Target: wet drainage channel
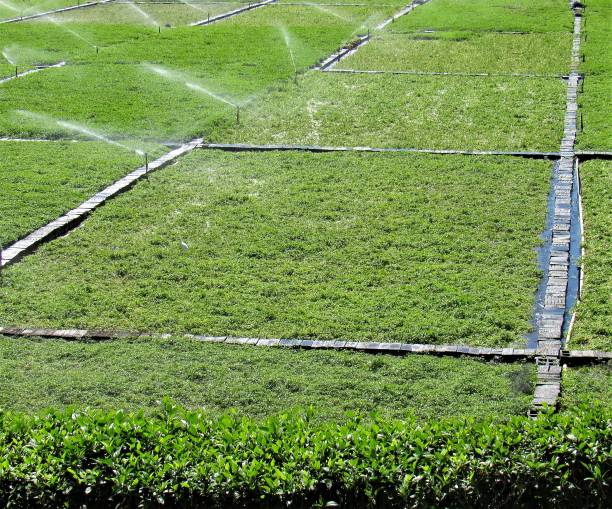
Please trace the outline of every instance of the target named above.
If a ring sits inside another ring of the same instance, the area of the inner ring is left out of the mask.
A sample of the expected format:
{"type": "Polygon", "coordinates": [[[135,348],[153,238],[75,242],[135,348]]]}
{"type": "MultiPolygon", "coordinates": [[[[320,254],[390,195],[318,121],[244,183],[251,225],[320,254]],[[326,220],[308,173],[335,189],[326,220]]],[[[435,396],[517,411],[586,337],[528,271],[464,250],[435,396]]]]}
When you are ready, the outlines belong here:
{"type": "Polygon", "coordinates": [[[231,11],[224,13],[202,20],[191,23],[190,26],[203,26],[207,25],[235,16],[244,12],[275,3],[278,0],[265,0],[260,2],[254,3],[249,3],[249,4],[231,11]]]}
{"type": "Polygon", "coordinates": [[[57,9],[35,14],[17,17],[0,21],[0,24],[12,23],[40,18],[41,17],[72,11],[77,9],[81,9],[109,3],[114,0],[101,0],[99,1],[89,2],[72,6],[57,9]]]}
{"type": "Polygon", "coordinates": [[[42,244],[50,241],[77,227],[91,212],[111,199],[128,190],[139,180],[145,177],[152,172],[163,168],[178,158],[192,151],[202,143],[202,139],[195,139],[168,153],[143,167],[138,168],[88,199],[76,208],[33,232],[1,251],[0,268],[14,263],[24,256],[32,253],[42,244]]]}
{"type": "Polygon", "coordinates": [[[36,73],[46,70],[56,68],[60,68],[66,65],[66,61],[63,61],[55,64],[45,65],[41,65],[23,72],[19,73],[17,68],[14,75],[0,79],[0,84],[1,84],[20,78],[36,73]]]}
{"type": "Polygon", "coordinates": [[[581,78],[578,72],[580,53],[582,9],[576,6],[573,10],[574,18],[571,69],[567,82],[567,95],[563,137],[561,143],[559,161],[554,166],[547,218],[546,244],[540,254],[544,270],[543,282],[540,286],[536,300],[535,324],[538,336],[528,339],[532,345],[535,338],[538,354],[536,358],[537,372],[536,388],[529,415],[535,417],[546,407],[556,408],[561,390],[561,378],[562,374],[561,359],[567,353],[562,350],[564,336],[570,323],[569,314],[578,297],[580,278],[578,267],[581,245],[580,202],[577,178],[577,158],[574,150],[577,130],[577,104],[578,86],[581,78]]]}

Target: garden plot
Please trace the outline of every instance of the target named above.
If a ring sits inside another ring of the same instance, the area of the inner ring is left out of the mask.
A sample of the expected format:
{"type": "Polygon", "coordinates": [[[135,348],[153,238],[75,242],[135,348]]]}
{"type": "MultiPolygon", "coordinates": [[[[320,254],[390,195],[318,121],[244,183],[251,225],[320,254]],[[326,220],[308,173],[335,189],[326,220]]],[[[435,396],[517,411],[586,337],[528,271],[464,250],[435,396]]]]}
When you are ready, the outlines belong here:
{"type": "Polygon", "coordinates": [[[336,68],[367,70],[465,73],[500,73],[505,74],[516,73],[539,74],[567,74],[569,68],[572,39],[571,34],[534,33],[521,35],[477,32],[438,32],[429,34],[416,33],[410,34],[383,33],[374,37],[370,42],[352,55],[342,61],[336,68]]]}
{"type": "Polygon", "coordinates": [[[312,4],[304,5],[281,5],[273,4],[260,9],[250,11],[248,14],[234,17],[223,22],[241,26],[264,26],[269,24],[284,26],[290,25],[295,26],[313,26],[355,25],[355,32],[366,33],[368,29],[374,27],[397,12],[399,7],[395,5],[383,3],[380,5],[373,3],[369,5],[331,6],[312,4]],[[314,18],[317,22],[313,23],[314,18]]]}
{"type": "Polygon", "coordinates": [[[83,226],[4,271],[1,293],[0,323],[10,325],[145,330],[254,337],[371,340],[482,345],[524,345],[523,335],[530,329],[535,292],[539,279],[535,252],[544,223],[550,170],[550,162],[502,158],[384,154],[227,153],[207,150],[192,153],[173,167],[164,169],[96,212],[83,226]]]}
{"type": "Polygon", "coordinates": [[[612,89],[612,74],[605,76],[586,76],[584,83],[584,92],[578,95],[579,111],[582,117],[579,121],[579,126],[583,128],[577,135],[577,147],[582,150],[612,150],[612,123],[611,119],[612,111],[610,104],[612,89]]]}
{"type": "Polygon", "coordinates": [[[580,64],[580,70],[585,76],[579,99],[583,131],[578,133],[578,147],[583,150],[612,150],[612,129],[610,101],[612,90],[612,55],[609,49],[612,38],[612,6],[607,2],[598,1],[589,1],[586,13],[586,20],[584,30],[586,39],[582,44],[582,51],[585,56],[585,61],[580,64]]]}
{"type": "MultiPolygon", "coordinates": [[[[0,133],[13,136],[59,136],[64,134],[59,126],[14,114],[16,109],[86,124],[116,137],[124,136],[166,141],[185,140],[207,132],[212,125],[235,123],[236,106],[255,100],[277,81],[292,77],[298,72],[314,64],[351,37],[356,25],[347,25],[325,16],[327,24],[318,22],[314,10],[310,27],[302,22],[295,26],[286,26],[283,30],[273,24],[261,27],[218,25],[207,27],[181,28],[143,35],[124,43],[102,48],[99,54],[89,51],[97,61],[84,65],[70,65],[41,76],[34,76],[13,82],[3,90],[3,100],[0,106],[0,133]]],[[[56,59],[65,55],[59,50],[56,59]]]]}
{"type": "Polygon", "coordinates": [[[78,343],[29,339],[14,340],[0,337],[0,405],[6,410],[33,412],[51,407],[88,406],[106,410],[122,408],[151,414],[159,409],[159,402],[165,397],[191,408],[196,406],[209,416],[217,416],[234,407],[239,415],[258,419],[285,412],[296,407],[303,409],[313,406],[313,418],[317,421],[344,421],[348,412],[364,417],[373,412],[385,417],[402,418],[415,414],[420,420],[454,416],[494,417],[501,419],[526,413],[535,376],[533,367],[519,364],[490,364],[473,360],[410,356],[401,358],[342,352],[293,351],[205,344],[191,340],[126,340],[98,343],[78,343]]]}
{"type": "MultiPolygon", "coordinates": [[[[21,0],[3,0],[0,4],[0,20],[16,18],[23,16],[29,16],[56,9],[63,8],[79,4],[78,0],[45,0],[41,1],[21,0]]],[[[85,3],[84,1],[80,3],[85,3]]]]}
{"type": "Polygon", "coordinates": [[[241,116],[241,125],[228,130],[214,129],[206,138],[212,141],[231,142],[332,145],[439,149],[535,151],[557,151],[562,134],[565,99],[565,83],[557,79],[490,78],[486,79],[442,76],[376,75],[350,75],[339,73],[310,73],[298,85],[288,84],[283,88],[268,94],[264,99],[245,108],[241,116]]]}
{"type": "Polygon", "coordinates": [[[0,189],[0,244],[4,247],[76,206],[93,194],[143,163],[143,159],[135,154],[98,142],[73,143],[69,142],[56,143],[28,142],[0,142],[0,189]]]}
{"type": "Polygon", "coordinates": [[[28,65],[51,64],[61,61],[66,61],[70,63],[99,63],[101,54],[109,48],[120,43],[131,44],[141,40],[150,38],[160,43],[158,29],[150,26],[89,24],[74,25],[54,23],[48,20],[57,18],[44,17],[39,20],[2,25],[0,32],[0,46],[4,55],[8,56],[15,64],[21,66],[28,65]]]}
{"type": "Polygon", "coordinates": [[[592,405],[596,404],[603,405],[608,408],[612,408],[612,366],[608,365],[595,366],[565,369],[563,376],[563,383],[561,397],[561,409],[571,411],[581,404],[592,405]]]}
{"type": "Polygon", "coordinates": [[[584,287],[582,291],[582,299],[576,309],[576,318],[569,346],[573,349],[612,350],[612,302],[609,298],[612,294],[612,269],[609,258],[612,251],[612,220],[610,215],[612,180],[612,163],[608,161],[589,161],[580,165],[584,221],[585,250],[584,267],[584,287]]]}
{"type": "Polygon", "coordinates": [[[584,61],[580,66],[580,70],[588,75],[597,74],[603,74],[610,75],[612,72],[612,54],[610,51],[610,47],[612,40],[612,4],[607,0],[591,0],[582,2],[588,4],[583,16],[583,30],[584,38],[581,44],[581,51],[584,56],[584,61]]]}
{"type": "Polygon", "coordinates": [[[92,8],[70,11],[57,16],[57,20],[63,23],[78,24],[86,24],[141,25],[164,28],[190,24],[211,17],[237,9],[245,4],[239,3],[208,3],[204,2],[190,3],[171,2],[167,3],[150,2],[146,3],[114,2],[109,4],[99,5],[92,8]]]}
{"type": "Polygon", "coordinates": [[[566,0],[539,0],[535,2],[531,0],[471,0],[467,2],[463,0],[432,0],[409,14],[398,19],[388,26],[388,30],[398,32],[407,32],[427,30],[474,30],[493,31],[550,32],[571,32],[573,24],[573,17],[566,0]]]}

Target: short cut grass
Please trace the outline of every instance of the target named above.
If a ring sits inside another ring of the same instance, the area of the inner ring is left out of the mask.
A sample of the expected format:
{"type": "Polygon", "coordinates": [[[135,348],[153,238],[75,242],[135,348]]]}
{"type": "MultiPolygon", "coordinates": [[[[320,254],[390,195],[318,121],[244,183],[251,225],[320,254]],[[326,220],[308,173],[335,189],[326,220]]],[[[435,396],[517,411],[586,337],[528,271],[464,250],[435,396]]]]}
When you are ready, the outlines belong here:
{"type": "Polygon", "coordinates": [[[29,326],[129,329],[257,337],[288,337],[493,345],[524,344],[523,334],[529,331],[535,292],[539,279],[535,251],[543,228],[550,173],[550,162],[507,158],[373,154],[228,153],[202,150],[158,173],[99,210],[78,230],[41,248],[38,252],[6,270],[0,293],[0,323],[29,326]]]}
{"type": "Polygon", "coordinates": [[[593,160],[581,164],[580,169],[584,218],[585,256],[583,261],[584,285],[582,292],[582,300],[577,307],[575,323],[569,346],[576,349],[612,350],[612,267],[610,263],[610,254],[612,250],[612,217],[610,213],[612,202],[612,161],[593,160]]]}
{"type": "Polygon", "coordinates": [[[427,356],[375,356],[351,352],[303,351],[245,346],[212,345],[185,339],[125,340],[96,343],[68,342],[58,340],[14,339],[0,337],[0,409],[31,413],[51,407],[58,409],[88,407],[103,410],[141,411],[151,415],[159,410],[159,401],[165,397],[215,418],[234,408],[238,415],[261,419],[296,408],[305,409],[312,406],[316,421],[345,421],[348,412],[367,418],[370,413],[401,419],[413,414],[422,421],[452,416],[505,419],[525,413],[530,401],[535,375],[533,366],[522,365],[492,364],[466,359],[438,358],[427,356]]]}
{"type": "Polygon", "coordinates": [[[114,181],[143,163],[142,158],[130,152],[98,142],[84,142],[80,143],[64,142],[0,142],[0,189],[0,245],[5,246],[66,212],[114,181]]]}
{"type": "Polygon", "coordinates": [[[338,73],[310,73],[300,80],[298,85],[290,84],[269,94],[262,100],[250,105],[242,111],[240,126],[224,124],[209,133],[208,140],[227,142],[300,144],[438,149],[540,151],[557,151],[561,140],[565,102],[565,84],[556,78],[531,80],[519,78],[471,78],[443,76],[373,75],[350,75],[338,73]]]}
{"type": "Polygon", "coordinates": [[[602,365],[598,366],[592,366],[569,368],[564,371],[563,376],[561,397],[560,404],[562,410],[567,411],[571,411],[580,405],[593,405],[597,403],[605,408],[612,409],[612,365],[602,365]]]}
{"type": "Polygon", "coordinates": [[[367,70],[431,72],[523,74],[565,74],[569,71],[572,34],[540,33],[520,35],[461,31],[463,32],[446,32],[402,34],[384,33],[375,37],[358,51],[340,62],[335,68],[367,70]]]}
{"type": "Polygon", "coordinates": [[[573,17],[567,0],[487,0],[433,0],[428,3],[419,7],[409,14],[400,18],[388,27],[389,30],[401,32],[427,30],[472,30],[493,31],[546,32],[557,32],[572,31],[573,17]]]}

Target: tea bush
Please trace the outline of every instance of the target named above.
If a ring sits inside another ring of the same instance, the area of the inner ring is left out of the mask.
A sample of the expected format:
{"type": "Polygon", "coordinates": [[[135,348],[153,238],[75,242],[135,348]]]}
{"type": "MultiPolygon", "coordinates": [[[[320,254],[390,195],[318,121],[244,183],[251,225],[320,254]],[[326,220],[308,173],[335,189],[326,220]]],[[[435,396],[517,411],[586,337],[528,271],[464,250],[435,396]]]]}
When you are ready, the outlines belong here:
{"type": "Polygon", "coordinates": [[[415,420],[397,421],[350,419],[343,424],[313,425],[310,411],[304,415],[286,414],[258,422],[228,414],[213,421],[196,412],[178,408],[166,401],[155,418],[117,412],[99,413],[87,410],[73,413],[50,412],[36,417],[0,414],[0,505],[10,507],[60,506],[75,507],[297,507],[330,506],[361,507],[603,507],[612,494],[609,477],[612,470],[612,412],[599,407],[583,407],[570,414],[544,414],[536,420],[518,416],[504,423],[457,419],[418,424],[415,420]]]}

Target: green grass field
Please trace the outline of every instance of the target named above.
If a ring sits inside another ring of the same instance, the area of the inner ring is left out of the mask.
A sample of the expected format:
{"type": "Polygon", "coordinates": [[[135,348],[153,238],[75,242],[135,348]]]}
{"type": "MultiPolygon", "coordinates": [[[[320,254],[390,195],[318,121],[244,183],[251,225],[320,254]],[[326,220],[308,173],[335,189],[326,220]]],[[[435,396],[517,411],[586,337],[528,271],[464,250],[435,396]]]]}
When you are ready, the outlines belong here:
{"type": "Polygon", "coordinates": [[[583,404],[592,405],[596,403],[604,406],[608,408],[612,408],[612,366],[607,365],[589,367],[571,368],[565,370],[563,377],[563,382],[561,404],[562,409],[571,411],[578,405],[583,404]]]}
{"type": "Polygon", "coordinates": [[[216,128],[207,136],[213,141],[260,143],[272,143],[481,150],[558,150],[562,129],[566,88],[561,80],[527,80],[516,78],[479,78],[379,75],[353,75],[320,73],[306,75],[297,85],[291,83],[244,108],[240,127],[216,128]]]}
{"type": "Polygon", "coordinates": [[[78,4],[78,0],[3,0],[0,4],[0,20],[5,19],[31,15],[51,10],[70,6],[78,4]]]}
{"type": "Polygon", "coordinates": [[[206,345],[195,340],[177,339],[155,340],[126,340],[98,343],[77,343],[51,340],[0,338],[0,409],[32,413],[49,408],[89,408],[156,411],[164,396],[190,408],[198,408],[213,418],[234,408],[238,415],[261,419],[296,408],[313,407],[316,421],[344,421],[349,411],[366,418],[372,412],[384,417],[401,418],[414,415],[422,421],[443,416],[471,416],[494,417],[501,420],[526,412],[533,388],[535,370],[533,366],[524,364],[494,365],[472,360],[411,356],[401,358],[354,353],[297,351],[252,347],[206,345]]]}
{"type": "MultiPolygon", "coordinates": [[[[186,25],[236,9],[244,5],[240,3],[199,3],[185,4],[178,2],[161,3],[157,4],[153,2],[136,4],[126,3],[112,3],[58,14],[55,18],[59,22],[77,25],[98,24],[121,25],[140,25],[149,26],[157,30],[158,27],[168,28],[177,26],[186,25]]],[[[47,23],[46,18],[39,18],[38,23],[47,23]]]]}
{"type": "Polygon", "coordinates": [[[612,302],[610,298],[612,291],[612,269],[608,260],[612,246],[612,220],[610,215],[612,176],[612,164],[608,161],[588,161],[580,165],[580,174],[583,185],[582,192],[585,235],[585,256],[583,261],[584,279],[583,298],[577,308],[577,315],[574,329],[569,346],[576,349],[612,350],[612,302]]]}
{"type": "Polygon", "coordinates": [[[436,72],[496,73],[567,74],[570,65],[571,35],[554,33],[535,33],[518,36],[510,34],[465,32],[446,32],[402,34],[386,33],[375,37],[371,42],[339,64],[337,68],[373,70],[436,72]],[[548,58],[542,59],[541,54],[546,54],[548,58]]]}
{"type": "Polygon", "coordinates": [[[548,162],[480,158],[401,155],[312,155],[291,153],[237,154],[202,151],[155,175],[99,211],[79,230],[42,248],[38,253],[6,271],[0,311],[0,322],[16,324],[193,332],[254,337],[290,337],[495,345],[521,344],[528,329],[538,277],[534,252],[543,223],[550,166],[548,162]],[[191,246],[181,251],[180,240],[191,246]]]}
{"type": "MultiPolygon", "coordinates": [[[[59,119],[80,122],[116,138],[135,138],[160,141],[189,139],[209,132],[215,126],[232,122],[235,116],[234,104],[258,99],[271,86],[314,64],[351,37],[359,21],[346,22],[320,13],[315,9],[301,9],[298,22],[281,24],[288,10],[278,9],[279,17],[270,16],[267,23],[257,27],[223,24],[209,27],[179,28],[156,33],[136,32],[129,36],[125,28],[114,33],[115,24],[104,27],[97,25],[85,36],[103,48],[98,55],[81,40],[77,48],[63,48],[50,57],[50,48],[42,41],[38,49],[30,45],[31,55],[45,55],[37,58],[53,61],[67,59],[69,65],[8,83],[3,86],[3,100],[0,104],[0,134],[23,137],[58,136],[66,134],[55,124],[15,114],[15,110],[23,110],[59,119]],[[97,34],[105,37],[99,44],[97,34]]],[[[34,44],[44,40],[49,32],[60,38],[63,33],[57,26],[38,28],[40,24],[35,24],[34,44]]],[[[19,56],[19,40],[13,42],[13,53],[19,56]]],[[[24,57],[18,61],[34,61],[35,56],[24,57]]]]}
{"type": "MultiPolygon", "coordinates": [[[[0,335],[0,507],[152,507],[269,508],[602,507],[612,498],[610,457],[611,365],[580,365],[562,352],[511,351],[545,345],[535,336],[552,223],[557,241],[564,186],[551,192],[560,152],[566,153],[564,132],[572,54],[574,7],[582,12],[577,150],[610,150],[611,0],[584,0],[585,8],[560,0],[432,0],[379,28],[409,0],[281,0],[202,27],[190,24],[249,4],[243,0],[116,0],[109,3],[0,26],[0,78],[49,63],[58,66],[0,83],[0,243],[4,249],[139,167],[181,143],[198,137],[206,142],[146,176],[84,217],[79,225],[16,260],[6,251],[0,278],[0,326],[7,336],[0,335]],[[473,356],[450,356],[464,349],[435,348],[437,354],[373,354],[373,349],[295,348],[204,341],[197,335],[251,338],[369,341],[496,348],[473,356]],[[553,409],[539,407],[542,382],[556,380],[538,366],[561,363],[560,394],[553,409]],[[337,151],[284,146],[279,150],[211,148],[210,143],[329,146],[337,151]],[[384,71],[371,73],[322,72],[319,65],[338,51],[351,53],[334,70],[384,71]],[[454,150],[491,152],[477,156],[435,152],[454,150]],[[87,339],[66,331],[87,328],[87,339]],[[422,151],[366,151],[366,147],[422,151]],[[553,152],[504,155],[498,152],[553,152]]],[[[610,193],[612,165],[597,154],[579,159],[585,224],[584,288],[565,349],[612,350],[610,193]]],[[[0,0],[0,19],[70,5],[78,0],[0,0]]]]}
{"type": "MultiPolygon", "coordinates": [[[[136,330],[173,333],[174,338],[96,342],[0,338],[0,408],[25,414],[49,407],[156,412],[163,396],[216,418],[234,407],[240,416],[260,420],[294,408],[313,406],[317,421],[345,422],[347,411],[400,419],[414,413],[421,422],[447,417],[505,418],[527,412],[534,390],[534,365],[485,363],[465,359],[375,356],[351,352],[299,351],[208,345],[180,336],[184,333],[280,338],[346,339],[485,346],[525,346],[532,327],[536,291],[542,275],[537,263],[551,181],[552,161],[507,157],[378,153],[226,152],[200,149],[154,174],[94,212],[80,227],[3,270],[0,285],[0,326],[136,330]]],[[[535,79],[505,76],[512,73],[567,74],[570,64],[573,17],[566,0],[432,0],[378,31],[375,27],[409,2],[398,0],[362,0],[293,5],[284,0],[205,27],[188,25],[248,3],[197,1],[128,3],[121,1],[0,27],[0,78],[42,64],[66,61],[66,65],[0,84],[0,137],[63,139],[47,143],[0,141],[0,241],[6,246],[75,206],[143,162],[130,149],[145,149],[153,158],[167,149],[161,144],[201,137],[210,142],[508,151],[558,151],[563,133],[567,83],[553,76],[535,79]],[[502,74],[493,78],[325,73],[311,69],[339,48],[369,31],[373,40],[338,65],[339,69],[502,74]],[[128,147],[105,145],[90,130],[128,147]]],[[[582,163],[586,233],[585,286],[569,348],[610,349],[609,206],[609,163],[582,163]]],[[[610,0],[587,0],[580,72],[587,75],[579,99],[583,126],[577,146],[582,149],[609,149],[610,0]]],[[[566,369],[562,408],[569,411],[588,396],[605,399],[608,373],[602,368],[566,369]]],[[[25,14],[76,3],[65,0],[0,0],[0,18],[22,10],[25,14]]]]}
{"type": "Polygon", "coordinates": [[[584,62],[581,63],[581,71],[590,74],[601,74],[610,75],[612,72],[612,55],[609,50],[610,43],[612,40],[612,4],[607,0],[587,0],[584,2],[587,6],[583,20],[583,24],[582,33],[584,34],[581,46],[581,52],[584,56],[584,62]]]}
{"type": "Polygon", "coordinates": [[[580,111],[583,116],[583,131],[578,134],[578,148],[585,150],[610,150],[612,146],[612,123],[610,119],[612,112],[610,105],[610,94],[612,90],[612,53],[608,50],[612,39],[612,6],[609,2],[600,0],[588,1],[583,29],[584,37],[581,52],[584,56],[584,60],[580,65],[580,70],[585,76],[581,94],[579,98],[580,111]]]}
{"type": "Polygon", "coordinates": [[[66,212],[114,181],[143,164],[142,158],[125,150],[121,151],[117,147],[97,142],[67,143],[16,142],[12,143],[2,142],[0,146],[0,186],[2,190],[2,196],[0,200],[0,245],[5,246],[66,212]]]}
{"type": "Polygon", "coordinates": [[[390,26],[390,31],[399,32],[408,32],[424,30],[473,30],[492,31],[551,32],[571,32],[573,24],[573,19],[566,0],[480,0],[434,0],[414,10],[410,15],[402,17],[390,26]]]}

